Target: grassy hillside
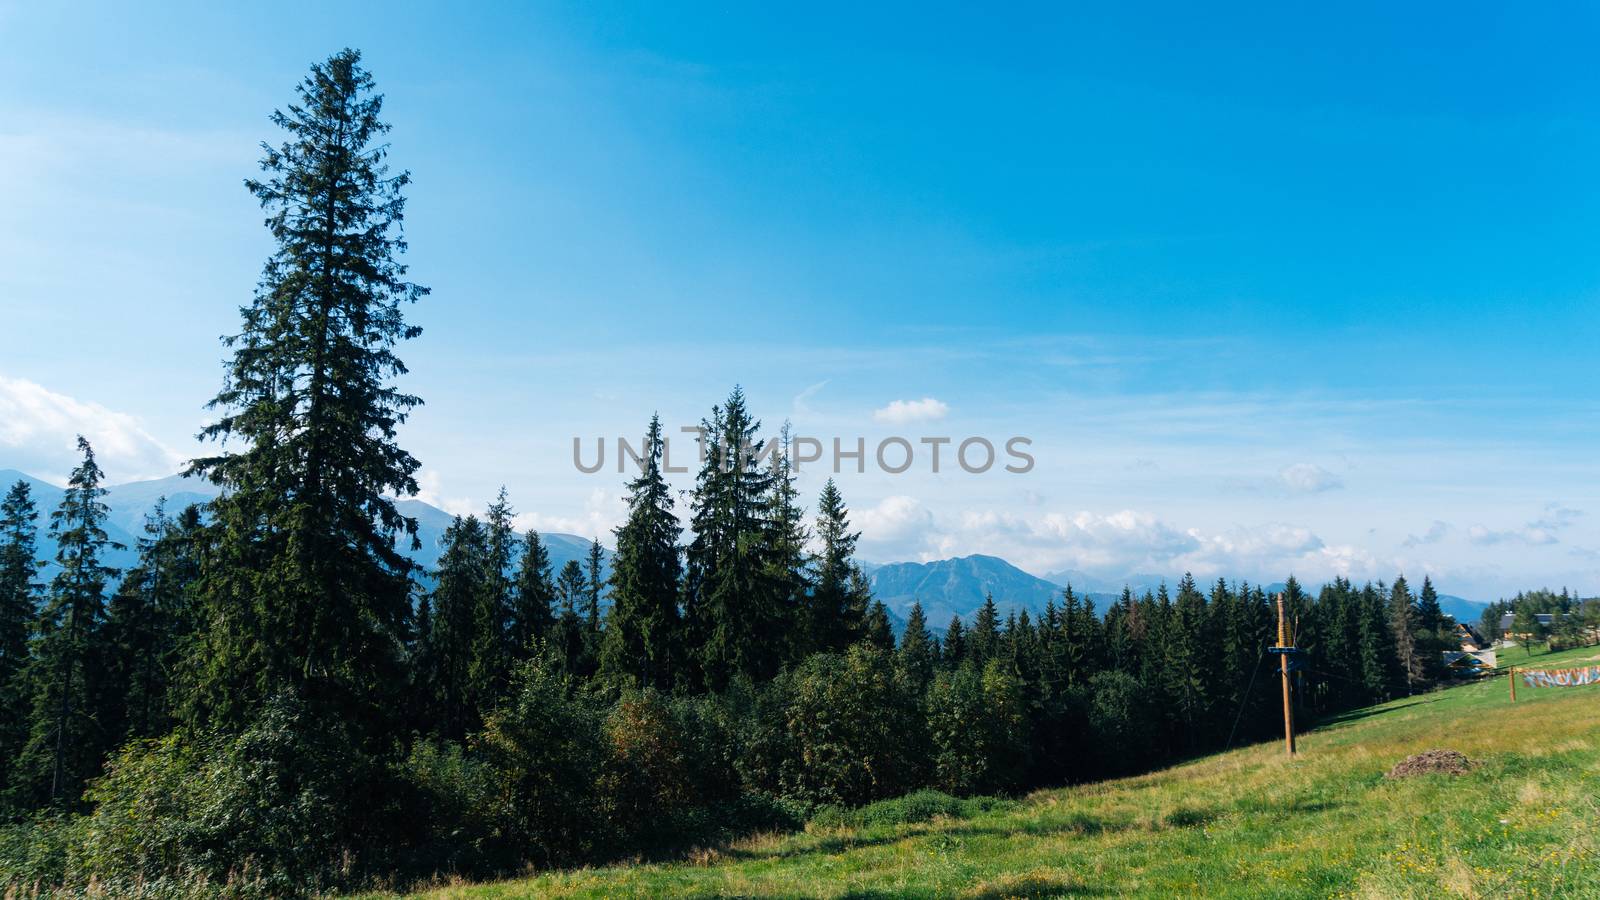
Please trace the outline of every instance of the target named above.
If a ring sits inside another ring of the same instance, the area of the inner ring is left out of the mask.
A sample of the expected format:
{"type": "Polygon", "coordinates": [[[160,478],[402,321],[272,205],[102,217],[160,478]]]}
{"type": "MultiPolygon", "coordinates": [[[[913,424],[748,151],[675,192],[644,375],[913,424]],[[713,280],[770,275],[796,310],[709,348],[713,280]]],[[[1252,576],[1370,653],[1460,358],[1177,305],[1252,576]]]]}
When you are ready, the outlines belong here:
{"type": "MultiPolygon", "coordinates": [[[[1017,802],[920,823],[820,828],[801,834],[758,838],[699,854],[689,861],[552,873],[521,881],[442,887],[431,896],[451,898],[656,896],[855,897],[1024,897],[1116,895],[1254,897],[1599,897],[1600,688],[1520,689],[1513,707],[1503,678],[1357,711],[1301,737],[1301,756],[1287,761],[1279,743],[1246,748],[1136,778],[1038,793],[1017,802]],[[1396,761],[1432,747],[1460,750],[1477,764],[1466,776],[1432,775],[1391,782],[1383,775],[1396,761]]],[[[1555,667],[1600,659],[1595,648],[1527,658],[1519,651],[1507,655],[1507,663],[1555,667]]]]}

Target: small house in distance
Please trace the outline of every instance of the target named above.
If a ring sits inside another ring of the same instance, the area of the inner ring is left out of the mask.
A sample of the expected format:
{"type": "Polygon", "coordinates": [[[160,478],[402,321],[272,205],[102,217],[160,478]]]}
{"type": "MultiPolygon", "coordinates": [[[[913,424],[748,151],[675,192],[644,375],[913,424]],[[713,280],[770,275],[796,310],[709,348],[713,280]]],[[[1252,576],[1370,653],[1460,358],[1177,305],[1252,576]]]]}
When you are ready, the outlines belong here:
{"type": "Polygon", "coordinates": [[[1473,651],[1446,651],[1442,654],[1445,671],[1452,677],[1461,678],[1474,678],[1492,674],[1497,664],[1495,651],[1491,649],[1473,651]]]}
{"type": "Polygon", "coordinates": [[[1463,650],[1470,651],[1477,651],[1489,649],[1492,645],[1473,625],[1462,622],[1456,624],[1455,635],[1458,639],[1463,650]]]}
{"type": "MultiPolygon", "coordinates": [[[[1503,615],[1500,622],[1501,633],[1506,637],[1512,639],[1526,639],[1529,635],[1512,632],[1512,627],[1515,615],[1508,612],[1503,615]]],[[[1540,626],[1546,630],[1553,628],[1558,614],[1548,613],[1539,613],[1534,615],[1540,626]]]]}

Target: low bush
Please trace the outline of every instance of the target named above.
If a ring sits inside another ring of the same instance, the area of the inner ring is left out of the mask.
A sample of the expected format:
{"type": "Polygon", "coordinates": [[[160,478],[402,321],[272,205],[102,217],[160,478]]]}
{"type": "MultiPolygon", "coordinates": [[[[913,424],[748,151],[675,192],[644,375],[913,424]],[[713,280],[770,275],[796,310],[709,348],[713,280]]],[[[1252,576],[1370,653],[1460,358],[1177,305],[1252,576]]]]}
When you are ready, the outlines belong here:
{"type": "Polygon", "coordinates": [[[880,801],[854,809],[831,806],[823,807],[810,820],[808,827],[815,830],[827,830],[922,823],[941,817],[961,820],[989,810],[1010,806],[1013,801],[992,797],[957,798],[937,790],[923,790],[901,797],[880,801]]]}

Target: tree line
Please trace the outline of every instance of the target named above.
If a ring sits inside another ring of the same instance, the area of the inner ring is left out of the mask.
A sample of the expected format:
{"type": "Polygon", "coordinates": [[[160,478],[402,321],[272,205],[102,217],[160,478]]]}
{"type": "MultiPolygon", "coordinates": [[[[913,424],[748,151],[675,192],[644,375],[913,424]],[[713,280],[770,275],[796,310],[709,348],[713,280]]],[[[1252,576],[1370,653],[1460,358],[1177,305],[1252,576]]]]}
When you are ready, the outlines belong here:
{"type": "MultiPolygon", "coordinates": [[[[857,539],[843,495],[829,480],[810,513],[800,497],[785,438],[760,462],[749,451],[761,427],[738,388],[703,421],[706,450],[682,517],[663,474],[661,422],[650,420],[607,575],[599,542],[555,573],[540,534],[517,532],[509,496],[451,522],[432,573],[411,562],[418,529],[392,498],[416,494],[418,461],[398,445],[397,429],[421,400],[400,390],[398,345],[420,334],[403,310],[429,292],[407,280],[401,229],[408,173],[388,170],[381,97],[353,50],[313,66],[294,103],[271,117],[285,137],[264,150],[261,178],[248,181],[276,245],[235,335],[206,436],[220,447],[187,469],[222,489],[206,506],[151,513],[129,571],[107,567],[103,476],[87,441],[48,529],[58,548],[50,583],[40,583],[34,505],[24,482],[10,488],[0,509],[0,792],[0,858],[18,884],[212,884],[277,896],[443,872],[476,875],[661,852],[758,828],[792,827],[826,806],[853,806],[929,787],[960,795],[993,794],[1122,774],[1274,734],[1280,725],[1271,690],[1275,617],[1264,586],[1221,580],[1123,596],[1103,612],[1069,588],[1036,613],[987,600],[970,622],[930,623],[914,605],[898,638],[854,557],[857,539]]],[[[1295,701],[1312,717],[1430,688],[1442,677],[1438,654],[1454,640],[1432,585],[1328,583],[1313,597],[1291,577],[1282,592],[1303,658],[1295,701]]]]}

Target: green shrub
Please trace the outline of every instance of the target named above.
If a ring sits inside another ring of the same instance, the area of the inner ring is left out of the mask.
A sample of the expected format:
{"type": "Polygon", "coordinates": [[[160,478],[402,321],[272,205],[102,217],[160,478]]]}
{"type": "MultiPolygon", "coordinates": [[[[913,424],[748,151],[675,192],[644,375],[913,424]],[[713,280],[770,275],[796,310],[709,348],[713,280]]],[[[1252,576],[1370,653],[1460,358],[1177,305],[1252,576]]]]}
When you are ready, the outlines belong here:
{"type": "Polygon", "coordinates": [[[572,680],[548,661],[532,661],[519,670],[509,703],[490,717],[473,743],[473,752],[492,769],[494,784],[489,813],[529,861],[544,867],[590,859],[600,844],[604,819],[596,786],[605,754],[601,712],[576,695],[572,680]]]}
{"type": "Polygon", "coordinates": [[[901,797],[880,801],[855,809],[846,809],[836,806],[824,806],[811,818],[808,827],[814,830],[827,830],[911,824],[926,822],[941,817],[956,819],[968,818],[979,813],[1012,805],[1012,801],[991,797],[976,797],[960,799],[936,790],[923,790],[901,797]]]}
{"type": "Polygon", "coordinates": [[[771,742],[771,750],[779,751],[778,778],[782,794],[805,803],[855,805],[913,790],[922,781],[924,733],[915,694],[897,674],[891,654],[863,644],[851,648],[843,657],[821,654],[809,658],[781,684],[784,736],[771,742]]]}
{"type": "Polygon", "coordinates": [[[27,821],[0,826],[0,896],[32,896],[65,880],[70,849],[82,843],[87,817],[46,813],[27,821]]]}
{"type": "Polygon", "coordinates": [[[268,704],[254,725],[235,738],[179,732],[159,740],[131,744],[115,757],[88,795],[94,806],[81,844],[69,856],[67,883],[86,883],[91,877],[112,893],[156,890],[162,885],[226,885],[230,893],[278,896],[318,893],[353,884],[394,864],[393,797],[398,793],[393,778],[354,749],[354,742],[336,726],[311,720],[294,698],[279,697],[268,704]]]}
{"type": "Polygon", "coordinates": [[[496,873],[511,870],[520,860],[520,848],[513,845],[500,820],[495,770],[482,760],[468,754],[461,745],[433,740],[418,741],[402,765],[401,777],[410,790],[409,800],[415,812],[407,818],[417,826],[410,836],[408,870],[417,875],[473,874],[496,873]]]}
{"type": "Polygon", "coordinates": [[[928,727],[933,749],[934,784],[957,796],[1013,790],[1020,782],[1027,762],[1028,722],[1020,680],[992,661],[981,675],[968,665],[938,676],[930,687],[926,699],[928,727]]]}

